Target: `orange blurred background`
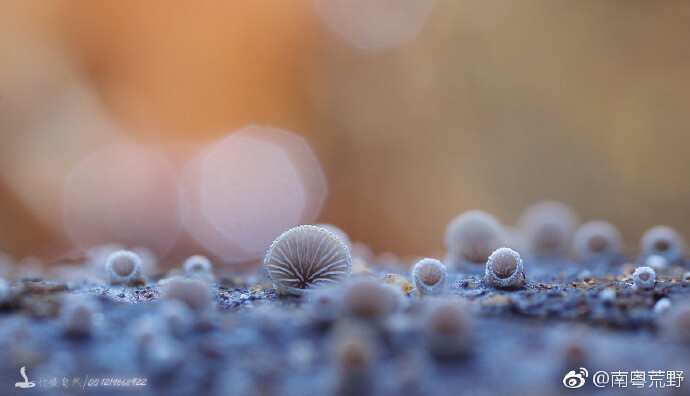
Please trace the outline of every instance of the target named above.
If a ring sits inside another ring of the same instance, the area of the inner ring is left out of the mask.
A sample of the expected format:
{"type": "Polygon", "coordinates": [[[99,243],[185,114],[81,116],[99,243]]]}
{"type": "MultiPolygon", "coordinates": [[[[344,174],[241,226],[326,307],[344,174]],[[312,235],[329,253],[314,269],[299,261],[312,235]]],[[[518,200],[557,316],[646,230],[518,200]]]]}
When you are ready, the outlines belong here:
{"type": "Polygon", "coordinates": [[[410,40],[380,49],[359,49],[331,30],[309,0],[216,1],[198,2],[156,1],[63,1],[8,1],[0,3],[0,249],[17,257],[52,254],[71,249],[63,230],[59,204],[65,175],[93,150],[116,141],[134,142],[166,152],[178,169],[204,144],[251,123],[289,130],[306,137],[320,160],[329,184],[329,195],[319,221],[336,224],[377,251],[391,251],[403,255],[425,255],[441,249],[446,223],[460,211],[483,208],[511,225],[526,205],[541,198],[559,199],[573,206],[585,220],[602,218],[619,226],[628,246],[635,247],[644,229],[656,224],[669,224],[690,237],[690,132],[690,46],[690,4],[682,1],[652,2],[493,2],[438,0],[420,33],[410,40]]]}

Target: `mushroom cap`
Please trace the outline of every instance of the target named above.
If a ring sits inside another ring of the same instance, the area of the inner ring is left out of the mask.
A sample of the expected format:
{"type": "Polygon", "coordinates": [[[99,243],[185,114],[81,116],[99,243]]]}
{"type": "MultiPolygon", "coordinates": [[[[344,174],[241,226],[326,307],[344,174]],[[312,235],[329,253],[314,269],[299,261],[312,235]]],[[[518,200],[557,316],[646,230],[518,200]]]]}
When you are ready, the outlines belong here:
{"type": "Polygon", "coordinates": [[[450,222],[446,230],[445,241],[446,247],[451,255],[466,262],[474,264],[484,264],[491,253],[496,249],[506,244],[506,234],[503,225],[493,216],[483,211],[477,210],[473,210],[462,213],[450,222]]]}
{"type": "Polygon", "coordinates": [[[120,250],[111,254],[106,261],[105,266],[112,280],[116,282],[125,282],[138,278],[142,264],[141,258],[134,252],[126,250],[120,250]]]}
{"type": "Polygon", "coordinates": [[[485,275],[487,281],[494,286],[499,287],[514,287],[519,285],[524,278],[523,271],[523,262],[518,253],[509,248],[499,248],[491,254],[486,264],[485,275]]]}
{"type": "Polygon", "coordinates": [[[549,201],[547,200],[534,203],[526,208],[518,221],[519,227],[523,230],[525,234],[533,254],[537,256],[555,256],[564,255],[567,251],[573,235],[580,221],[578,216],[570,206],[558,201],[549,201]]]}
{"type": "Polygon", "coordinates": [[[619,254],[621,249],[621,236],[617,228],[608,222],[602,221],[592,221],[584,224],[578,228],[573,238],[573,250],[578,257],[582,260],[587,260],[599,257],[611,257],[619,254]]]}
{"type": "Polygon", "coordinates": [[[270,247],[265,258],[264,263],[268,276],[273,280],[276,287],[286,292],[299,295],[309,291],[315,287],[333,285],[343,282],[350,276],[352,261],[348,247],[344,241],[333,233],[323,228],[311,225],[301,225],[286,231],[275,240],[270,247]]]}
{"type": "Polygon", "coordinates": [[[654,270],[649,267],[644,266],[642,267],[638,267],[633,274],[633,278],[635,286],[640,289],[650,289],[654,287],[656,278],[656,274],[654,270]]]}
{"type": "Polygon", "coordinates": [[[642,237],[640,243],[640,249],[642,256],[646,257],[652,255],[660,255],[672,263],[676,262],[684,257],[686,248],[684,239],[677,231],[670,227],[664,226],[654,226],[645,232],[642,237]]]}
{"type": "Polygon", "coordinates": [[[439,294],[445,286],[447,274],[446,267],[438,260],[430,258],[426,258],[415,264],[412,273],[412,278],[416,289],[422,294],[439,294]]]}

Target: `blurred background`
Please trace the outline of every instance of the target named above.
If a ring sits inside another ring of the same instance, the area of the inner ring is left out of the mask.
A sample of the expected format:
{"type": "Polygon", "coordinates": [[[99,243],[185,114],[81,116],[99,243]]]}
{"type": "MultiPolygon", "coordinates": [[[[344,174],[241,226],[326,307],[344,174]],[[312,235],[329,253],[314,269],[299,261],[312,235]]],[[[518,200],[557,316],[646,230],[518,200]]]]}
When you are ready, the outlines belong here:
{"type": "MultiPolygon", "coordinates": [[[[654,224],[667,224],[690,236],[690,45],[690,3],[682,1],[648,2],[642,1],[514,2],[465,0],[367,1],[291,0],[177,2],[163,1],[9,1],[0,2],[0,250],[19,258],[31,255],[47,260],[75,249],[64,228],[62,201],[66,178],[89,154],[115,143],[132,144],[162,153],[178,174],[204,147],[250,124],[264,125],[301,135],[308,141],[322,167],[329,191],[317,221],[339,225],[354,240],[366,242],[375,252],[390,251],[402,255],[427,255],[442,249],[446,224],[457,214],[468,209],[486,209],[508,225],[514,223],[525,206],[538,199],[559,199],[573,206],[584,220],[603,219],[618,225],[628,246],[635,248],[642,232],[654,224]]],[[[170,254],[184,255],[195,248],[180,238],[170,254]]]]}

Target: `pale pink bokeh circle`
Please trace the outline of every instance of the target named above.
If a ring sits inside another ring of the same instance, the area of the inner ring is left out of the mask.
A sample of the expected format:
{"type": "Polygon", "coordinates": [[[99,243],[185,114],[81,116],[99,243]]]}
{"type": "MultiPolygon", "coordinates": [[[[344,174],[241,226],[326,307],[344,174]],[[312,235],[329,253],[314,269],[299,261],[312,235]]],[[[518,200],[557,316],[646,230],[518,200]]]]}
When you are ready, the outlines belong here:
{"type": "Polygon", "coordinates": [[[316,219],[327,193],[326,182],[317,159],[305,139],[288,132],[266,127],[250,126],[228,136],[206,149],[189,163],[183,175],[185,227],[196,240],[227,263],[243,262],[262,257],[266,252],[271,242],[284,231],[297,225],[309,223],[316,219]]]}
{"type": "Polygon", "coordinates": [[[158,257],[164,256],[173,246],[181,230],[180,198],[181,190],[177,174],[168,159],[158,153],[136,146],[118,144],[104,148],[92,154],[67,176],[63,193],[63,221],[66,232],[76,245],[85,249],[109,243],[119,243],[129,248],[144,246],[150,249],[158,257]]]}
{"type": "Polygon", "coordinates": [[[187,165],[182,174],[183,196],[183,219],[185,228],[194,239],[207,249],[227,263],[242,262],[253,259],[257,255],[246,251],[237,243],[216,228],[207,218],[201,209],[201,193],[200,189],[203,160],[211,148],[209,147],[193,158],[187,165]]]}

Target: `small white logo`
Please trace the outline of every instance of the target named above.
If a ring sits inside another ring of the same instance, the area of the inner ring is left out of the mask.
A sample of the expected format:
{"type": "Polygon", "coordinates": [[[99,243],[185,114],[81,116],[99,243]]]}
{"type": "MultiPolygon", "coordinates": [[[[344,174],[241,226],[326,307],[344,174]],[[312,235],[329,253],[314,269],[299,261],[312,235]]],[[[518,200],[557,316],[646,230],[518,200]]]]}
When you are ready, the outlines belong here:
{"type": "Polygon", "coordinates": [[[24,382],[19,382],[15,383],[15,387],[26,389],[27,388],[31,388],[35,387],[36,383],[32,381],[30,382],[27,377],[25,371],[25,367],[21,367],[20,372],[21,376],[24,378],[24,382]]]}
{"type": "Polygon", "coordinates": [[[582,387],[585,383],[585,378],[588,377],[588,371],[584,368],[581,367],[576,374],[575,369],[568,372],[563,379],[563,385],[568,388],[573,389],[582,387]]]}

